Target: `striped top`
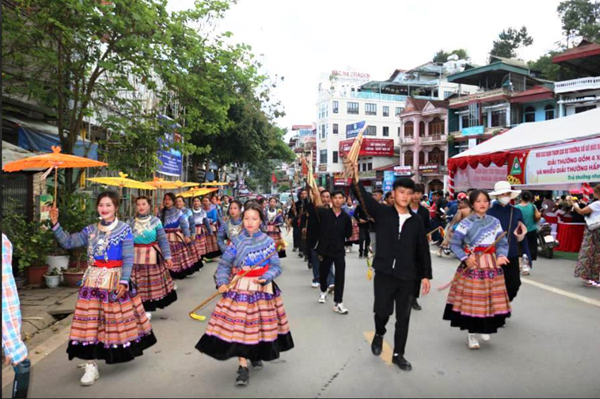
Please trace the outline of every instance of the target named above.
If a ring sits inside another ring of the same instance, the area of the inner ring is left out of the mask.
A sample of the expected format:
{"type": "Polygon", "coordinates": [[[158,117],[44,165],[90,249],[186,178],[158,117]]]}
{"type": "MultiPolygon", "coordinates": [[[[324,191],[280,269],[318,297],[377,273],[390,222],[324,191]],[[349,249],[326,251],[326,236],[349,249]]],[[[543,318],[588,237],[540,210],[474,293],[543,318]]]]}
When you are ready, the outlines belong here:
{"type": "Polygon", "coordinates": [[[157,242],[162,254],[165,259],[171,259],[171,253],[169,243],[161,221],[157,217],[150,215],[142,216],[138,216],[129,220],[128,223],[132,230],[134,237],[134,244],[152,244],[157,242]]]}
{"type": "MultiPolygon", "coordinates": [[[[463,261],[468,257],[465,251],[465,247],[473,248],[478,247],[490,247],[503,232],[503,230],[499,220],[491,216],[487,215],[483,218],[473,214],[462,221],[458,226],[452,236],[450,243],[450,248],[457,258],[463,261]]],[[[496,252],[497,256],[508,256],[508,242],[505,236],[496,245],[496,252]]]]}
{"type": "Polygon", "coordinates": [[[58,222],[53,228],[55,236],[60,245],[65,249],[87,246],[88,263],[92,263],[97,260],[100,261],[123,261],[122,270],[121,283],[128,283],[130,278],[134,260],[134,240],[131,226],[119,220],[117,224],[110,234],[100,231],[97,224],[93,224],[86,227],[79,233],[69,234],[63,230],[58,222]]]}
{"type": "Polygon", "coordinates": [[[265,219],[267,220],[267,224],[269,225],[282,226],[284,222],[283,217],[283,211],[280,209],[276,208],[272,210],[268,207],[265,211],[265,219]]]}
{"type": "Polygon", "coordinates": [[[282,270],[274,241],[267,235],[260,231],[251,236],[245,229],[239,235],[232,238],[232,245],[229,246],[221,258],[216,273],[216,282],[219,287],[230,282],[233,267],[240,268],[242,265],[252,267],[256,265],[264,266],[269,265],[268,271],[260,278],[267,281],[267,284],[271,282],[281,274],[282,270]],[[265,264],[261,264],[271,253],[272,255],[265,264]]]}
{"type": "Polygon", "coordinates": [[[166,208],[161,212],[160,217],[161,220],[165,229],[181,229],[185,238],[190,236],[189,222],[187,217],[178,209],[174,207],[170,208],[166,208]]]}
{"type": "Polygon", "coordinates": [[[211,228],[210,227],[210,223],[207,217],[207,214],[205,210],[201,208],[202,209],[198,210],[193,209],[191,210],[194,221],[195,226],[200,226],[204,225],[210,233],[211,228]]]}
{"type": "Polygon", "coordinates": [[[218,211],[216,207],[213,205],[210,210],[206,211],[207,216],[206,216],[211,224],[213,224],[220,221],[220,216],[218,211]]]}
{"type": "Polygon", "coordinates": [[[4,234],[2,234],[2,349],[5,355],[13,365],[20,363],[27,358],[28,354],[27,348],[21,338],[21,325],[22,321],[20,307],[20,303],[12,269],[12,244],[4,234]]]}
{"type": "Polygon", "coordinates": [[[184,216],[187,217],[188,222],[190,231],[190,235],[194,237],[195,236],[196,228],[195,218],[193,213],[192,210],[184,207],[181,210],[184,216]]]}

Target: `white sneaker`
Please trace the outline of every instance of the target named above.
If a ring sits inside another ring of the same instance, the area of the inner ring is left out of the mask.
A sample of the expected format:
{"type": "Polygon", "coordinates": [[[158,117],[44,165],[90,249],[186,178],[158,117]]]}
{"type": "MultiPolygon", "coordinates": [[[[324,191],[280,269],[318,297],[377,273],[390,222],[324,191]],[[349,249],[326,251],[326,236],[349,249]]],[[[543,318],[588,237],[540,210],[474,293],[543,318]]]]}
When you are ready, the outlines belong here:
{"type": "Polygon", "coordinates": [[[334,311],[335,312],[344,315],[348,314],[348,310],[344,307],[343,303],[337,303],[339,304],[335,304],[334,311]]]}
{"type": "Polygon", "coordinates": [[[350,247],[346,247],[345,249],[345,253],[347,254],[350,253],[350,247]]]}
{"type": "Polygon", "coordinates": [[[174,284],[173,286],[173,290],[176,291],[177,289],[177,284],[174,284]]]}
{"type": "Polygon", "coordinates": [[[312,288],[316,288],[315,289],[320,287],[320,284],[317,282],[313,282],[311,285],[312,288]]]}
{"type": "Polygon", "coordinates": [[[328,290],[328,292],[333,293],[335,289],[335,285],[333,284],[331,285],[329,285],[328,290]]]}
{"type": "Polygon", "coordinates": [[[524,276],[529,276],[531,268],[530,267],[525,265],[525,266],[522,267],[521,271],[521,275],[524,276]]]}
{"type": "Polygon", "coordinates": [[[491,338],[492,337],[488,334],[480,334],[480,337],[483,342],[490,342],[491,338]]]}
{"type": "Polygon", "coordinates": [[[148,321],[151,321],[152,317],[152,314],[150,312],[146,312],[146,315],[148,319],[148,321]]]}
{"type": "Polygon", "coordinates": [[[327,292],[320,294],[318,302],[322,304],[326,304],[327,292]]]}
{"type": "Polygon", "coordinates": [[[475,349],[480,349],[480,344],[476,338],[475,334],[468,334],[467,339],[467,344],[469,348],[470,349],[474,350],[475,349]]]}
{"type": "Polygon", "coordinates": [[[95,363],[89,364],[91,363],[86,363],[88,364],[83,365],[85,372],[83,376],[80,381],[81,385],[84,386],[89,386],[93,385],[95,381],[99,379],[100,376],[99,373],[97,365],[95,363]]]}

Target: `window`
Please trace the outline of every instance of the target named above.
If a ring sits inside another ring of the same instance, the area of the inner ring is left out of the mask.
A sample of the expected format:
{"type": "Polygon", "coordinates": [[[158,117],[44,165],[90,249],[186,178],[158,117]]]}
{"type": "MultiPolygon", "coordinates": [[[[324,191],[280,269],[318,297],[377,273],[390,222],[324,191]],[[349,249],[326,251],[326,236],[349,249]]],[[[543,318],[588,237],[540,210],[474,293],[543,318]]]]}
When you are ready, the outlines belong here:
{"type": "Polygon", "coordinates": [[[429,163],[434,164],[443,165],[445,162],[445,153],[439,147],[435,147],[429,154],[429,163]]]}
{"type": "Polygon", "coordinates": [[[420,151],[419,154],[419,165],[425,165],[425,153],[424,151],[420,151]]]}
{"type": "Polygon", "coordinates": [[[526,108],[524,114],[524,122],[527,123],[531,122],[535,122],[535,108],[531,106],[530,106],[526,108]]]}
{"type": "Polygon", "coordinates": [[[429,123],[429,136],[440,136],[444,134],[445,126],[444,121],[439,118],[440,117],[436,117],[430,122],[429,123]]]}
{"type": "Polygon", "coordinates": [[[335,114],[339,113],[339,102],[337,101],[333,101],[332,105],[333,113],[335,114]]]}
{"type": "Polygon", "coordinates": [[[410,150],[404,153],[404,166],[406,166],[413,167],[414,163],[414,152],[410,150]]]}
{"type": "Polygon", "coordinates": [[[369,171],[373,170],[373,163],[368,163],[367,166],[367,170],[369,171]]]}
{"type": "Polygon", "coordinates": [[[365,114],[368,115],[377,115],[377,106],[376,104],[368,103],[366,104],[365,105],[365,114]]]}
{"type": "Polygon", "coordinates": [[[385,117],[389,117],[389,106],[383,106],[383,116],[385,117]]]}
{"type": "Polygon", "coordinates": [[[591,110],[596,109],[596,107],[595,105],[591,105],[591,106],[578,107],[575,109],[575,113],[577,114],[591,110]]]}
{"type": "Polygon", "coordinates": [[[467,115],[463,115],[461,118],[462,124],[462,128],[464,129],[470,127],[469,124],[469,116],[467,115]]]}
{"type": "Polygon", "coordinates": [[[492,126],[490,127],[505,127],[506,125],[506,110],[500,110],[496,111],[492,111],[492,126]]]}
{"type": "Polygon", "coordinates": [[[331,161],[335,164],[339,163],[339,158],[338,151],[333,151],[333,161],[331,161]]]}
{"type": "Polygon", "coordinates": [[[398,117],[400,115],[404,108],[400,107],[396,107],[395,110],[395,116],[398,117]]]}
{"type": "Polygon", "coordinates": [[[333,124],[333,134],[339,134],[339,125],[337,124],[333,124]]]}
{"type": "Polygon", "coordinates": [[[545,120],[553,120],[555,117],[555,109],[553,105],[547,105],[545,108],[545,120]]]}
{"type": "Polygon", "coordinates": [[[389,127],[385,126],[383,128],[383,136],[385,137],[389,137],[389,127]]]}
{"type": "Polygon", "coordinates": [[[419,124],[419,137],[425,137],[425,122],[423,121],[422,120],[419,124]]]}
{"type": "Polygon", "coordinates": [[[376,136],[377,134],[377,127],[375,126],[368,126],[364,134],[366,136],[376,136]]]}
{"type": "Polygon", "coordinates": [[[406,122],[404,128],[404,137],[407,138],[413,138],[414,136],[414,122],[410,121],[408,122],[406,122]]]}
{"type": "Polygon", "coordinates": [[[359,114],[359,103],[353,102],[348,102],[347,105],[347,113],[350,114],[359,114]]]}
{"type": "Polygon", "coordinates": [[[327,164],[327,150],[321,150],[320,153],[320,164],[327,164]]]}
{"type": "Polygon", "coordinates": [[[398,127],[398,137],[402,136],[401,135],[401,127],[398,127]]]}

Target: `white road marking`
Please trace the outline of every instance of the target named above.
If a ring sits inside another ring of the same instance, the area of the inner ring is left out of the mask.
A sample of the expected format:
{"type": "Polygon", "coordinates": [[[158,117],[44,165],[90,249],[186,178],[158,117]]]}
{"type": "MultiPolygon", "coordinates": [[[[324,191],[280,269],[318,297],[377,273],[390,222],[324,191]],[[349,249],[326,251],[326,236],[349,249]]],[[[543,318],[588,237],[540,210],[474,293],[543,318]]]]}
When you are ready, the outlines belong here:
{"type": "Polygon", "coordinates": [[[527,278],[521,278],[522,282],[539,288],[553,293],[577,300],[584,303],[595,306],[600,307],[600,301],[576,294],[560,289],[544,284],[531,280],[527,278]]]}

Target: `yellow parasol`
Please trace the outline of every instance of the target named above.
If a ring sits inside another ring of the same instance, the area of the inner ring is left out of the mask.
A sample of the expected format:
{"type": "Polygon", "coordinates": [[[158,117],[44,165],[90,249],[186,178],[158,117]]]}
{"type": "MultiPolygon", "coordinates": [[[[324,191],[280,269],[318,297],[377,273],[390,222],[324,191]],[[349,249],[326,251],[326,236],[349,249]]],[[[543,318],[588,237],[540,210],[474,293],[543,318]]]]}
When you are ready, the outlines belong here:
{"type": "Polygon", "coordinates": [[[54,204],[54,208],[56,208],[58,180],[57,170],[60,168],[82,168],[108,166],[106,163],[82,157],[61,153],[61,147],[57,146],[52,146],[52,153],[48,153],[27,158],[7,163],[2,170],[6,172],[13,172],[31,169],[48,169],[43,176],[44,180],[53,169],[55,171],[54,204]]]}
{"type": "Polygon", "coordinates": [[[143,182],[150,185],[151,185],[157,189],[175,189],[180,188],[180,185],[176,182],[172,181],[168,181],[161,178],[155,177],[153,181],[143,182]]]}
{"type": "Polygon", "coordinates": [[[202,183],[202,186],[212,186],[216,187],[219,186],[226,186],[230,184],[226,182],[205,182],[207,183],[202,183]]]}
{"type": "Polygon", "coordinates": [[[203,196],[218,190],[217,188],[195,188],[180,194],[181,196],[185,198],[189,198],[197,196],[203,196]]]}
{"type": "Polygon", "coordinates": [[[123,187],[130,188],[148,190],[156,190],[156,187],[152,186],[152,185],[127,178],[128,175],[121,172],[119,172],[119,177],[109,177],[93,178],[89,178],[86,180],[96,183],[111,186],[119,187],[119,193],[121,196],[123,187]]]}

